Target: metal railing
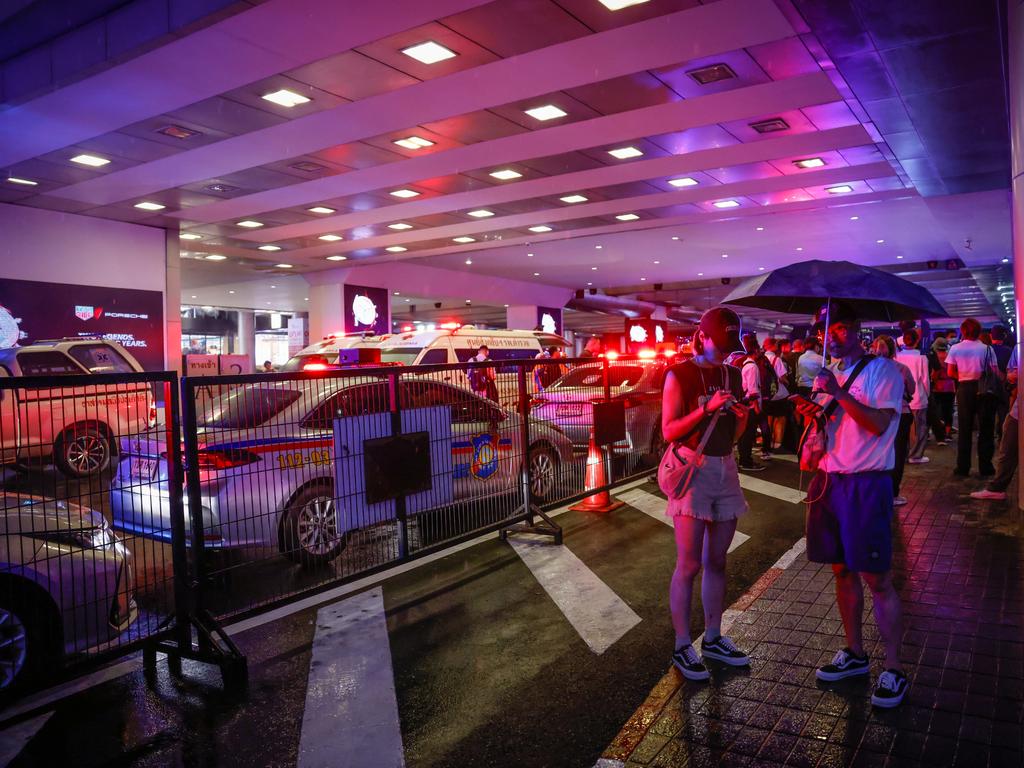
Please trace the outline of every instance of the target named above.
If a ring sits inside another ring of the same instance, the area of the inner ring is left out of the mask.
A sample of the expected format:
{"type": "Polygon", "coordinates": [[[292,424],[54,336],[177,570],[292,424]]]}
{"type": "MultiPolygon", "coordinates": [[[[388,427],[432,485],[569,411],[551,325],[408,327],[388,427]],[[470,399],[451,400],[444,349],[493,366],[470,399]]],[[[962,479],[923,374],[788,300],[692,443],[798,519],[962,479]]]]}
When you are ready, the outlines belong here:
{"type": "Polygon", "coordinates": [[[72,667],[143,647],[149,672],[158,652],[166,653],[176,671],[183,656],[221,664],[227,682],[245,679],[245,660],[218,624],[362,577],[494,530],[545,532],[561,542],[561,530],[545,512],[651,470],[660,454],[660,394],[665,365],[651,360],[542,360],[190,378],[177,383],[173,373],[0,379],[0,438],[5,451],[3,482],[6,525],[0,537],[0,612],[17,615],[30,645],[26,678],[45,655],[72,667]],[[601,449],[600,489],[586,465],[594,462],[594,403],[620,401],[625,418],[614,441],[601,449]]]}

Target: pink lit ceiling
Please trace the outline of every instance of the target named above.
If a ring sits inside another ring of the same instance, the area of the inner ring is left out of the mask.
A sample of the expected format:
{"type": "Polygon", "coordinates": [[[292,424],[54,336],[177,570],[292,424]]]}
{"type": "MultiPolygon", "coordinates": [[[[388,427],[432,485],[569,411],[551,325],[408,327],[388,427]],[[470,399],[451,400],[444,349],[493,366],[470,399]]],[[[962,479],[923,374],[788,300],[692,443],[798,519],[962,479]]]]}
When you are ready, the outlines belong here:
{"type": "MultiPolygon", "coordinates": [[[[560,286],[646,289],[645,285],[746,275],[804,258],[842,258],[883,265],[962,257],[969,267],[1001,263],[1005,238],[963,249],[979,226],[970,195],[922,198],[912,179],[922,170],[909,132],[893,132],[890,145],[814,32],[825,24],[818,10],[787,0],[650,0],[614,12],[597,0],[431,0],[349,4],[323,0],[269,0],[0,112],[0,167],[35,186],[0,181],[0,201],[179,229],[194,278],[204,254],[225,255],[235,271],[253,275],[282,262],[296,275],[344,266],[415,260],[433,266],[560,286]],[[401,50],[430,40],[455,54],[434,64],[418,62],[401,50]],[[309,100],[288,108],[261,98],[283,88],[309,100]],[[110,161],[96,169],[69,161],[83,152],[110,161]],[[547,105],[565,113],[542,122],[526,112],[547,105]],[[394,143],[412,135],[431,143],[418,149],[394,143]],[[160,211],[138,209],[139,202],[163,205],[160,211]],[[723,78],[701,83],[702,75],[716,72],[723,78]]],[[[996,203],[986,225],[1008,234],[1008,212],[996,203]]]]}

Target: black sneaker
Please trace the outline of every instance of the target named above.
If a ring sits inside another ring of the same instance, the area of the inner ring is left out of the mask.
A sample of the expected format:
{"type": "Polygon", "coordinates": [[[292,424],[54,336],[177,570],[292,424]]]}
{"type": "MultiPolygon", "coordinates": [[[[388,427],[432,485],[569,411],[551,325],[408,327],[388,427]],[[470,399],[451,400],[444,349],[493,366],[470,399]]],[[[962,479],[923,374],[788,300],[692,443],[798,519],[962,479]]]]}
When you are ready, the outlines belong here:
{"type": "Polygon", "coordinates": [[[710,678],[710,673],[702,662],[692,644],[688,644],[674,651],[672,658],[672,663],[681,673],[686,679],[698,681],[706,680],[710,678]]]}
{"type": "Polygon", "coordinates": [[[760,472],[766,469],[765,465],[754,462],[748,464],[742,463],[738,464],[739,470],[746,472],[760,472]]]}
{"type": "Polygon", "coordinates": [[[901,703],[909,687],[909,683],[905,675],[899,671],[890,669],[885,671],[880,675],[877,686],[871,698],[871,703],[875,706],[885,708],[894,708],[901,703]]]}
{"type": "Polygon", "coordinates": [[[733,666],[747,666],[751,661],[746,654],[739,650],[732,640],[725,636],[720,636],[713,641],[703,640],[702,645],[702,656],[705,660],[709,658],[733,666]]]}
{"type": "Polygon", "coordinates": [[[858,658],[849,648],[844,648],[836,652],[832,662],[816,669],[816,676],[819,680],[830,682],[841,680],[852,676],[865,675],[869,674],[869,659],[866,655],[858,658]]]}

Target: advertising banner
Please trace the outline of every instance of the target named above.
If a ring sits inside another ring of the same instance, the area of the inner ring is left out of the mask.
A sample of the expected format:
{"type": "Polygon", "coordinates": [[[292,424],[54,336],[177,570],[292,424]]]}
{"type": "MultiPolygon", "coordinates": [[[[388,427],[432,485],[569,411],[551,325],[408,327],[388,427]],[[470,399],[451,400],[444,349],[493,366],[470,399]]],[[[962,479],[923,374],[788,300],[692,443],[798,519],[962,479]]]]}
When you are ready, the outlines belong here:
{"type": "Polygon", "coordinates": [[[345,333],[364,332],[372,332],[379,335],[390,333],[390,303],[388,289],[345,284],[344,289],[345,319],[345,333]]]}
{"type": "Polygon", "coordinates": [[[666,322],[661,320],[653,320],[649,318],[640,318],[638,319],[627,319],[625,328],[627,345],[626,354],[636,354],[642,350],[655,350],[660,348],[659,345],[666,343],[666,322]]]}
{"type": "Polygon", "coordinates": [[[163,296],[161,292],[96,286],[86,286],[8,279],[0,279],[0,348],[25,345],[33,341],[71,337],[100,337],[121,343],[146,370],[164,370],[163,296]]]}
{"type": "Polygon", "coordinates": [[[288,351],[289,357],[293,356],[309,345],[309,326],[306,318],[291,317],[288,321],[288,351]]]}

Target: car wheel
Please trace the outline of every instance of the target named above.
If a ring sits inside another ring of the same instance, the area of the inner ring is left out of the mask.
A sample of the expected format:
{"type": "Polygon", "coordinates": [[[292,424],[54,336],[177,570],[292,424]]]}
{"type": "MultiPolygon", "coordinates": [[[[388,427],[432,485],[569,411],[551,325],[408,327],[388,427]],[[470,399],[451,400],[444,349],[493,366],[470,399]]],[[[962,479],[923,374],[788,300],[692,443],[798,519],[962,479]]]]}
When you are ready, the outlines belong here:
{"type": "Polygon", "coordinates": [[[553,497],[557,481],[558,471],[558,460],[553,450],[546,446],[539,445],[531,448],[529,454],[529,476],[531,497],[541,503],[548,501],[553,497]]]}
{"type": "Polygon", "coordinates": [[[346,537],[338,531],[337,503],[331,484],[321,483],[305,488],[288,504],[283,520],[283,554],[292,561],[308,567],[324,566],[337,558],[346,545],[346,537]]]}
{"type": "Polygon", "coordinates": [[[61,660],[57,656],[58,648],[38,605],[32,605],[16,596],[4,596],[0,604],[0,697],[18,690],[30,683],[40,681],[48,670],[54,670],[60,666],[61,660]]]}
{"type": "Polygon", "coordinates": [[[68,477],[78,479],[87,478],[100,474],[110,465],[113,453],[110,438],[94,427],[83,426],[79,427],[71,427],[60,435],[55,444],[54,459],[59,470],[68,477]]]}

